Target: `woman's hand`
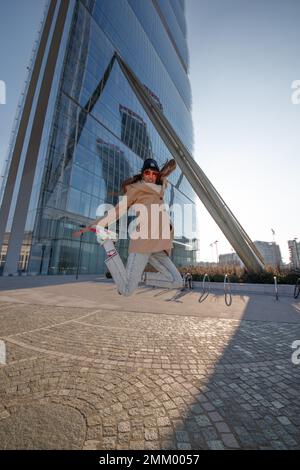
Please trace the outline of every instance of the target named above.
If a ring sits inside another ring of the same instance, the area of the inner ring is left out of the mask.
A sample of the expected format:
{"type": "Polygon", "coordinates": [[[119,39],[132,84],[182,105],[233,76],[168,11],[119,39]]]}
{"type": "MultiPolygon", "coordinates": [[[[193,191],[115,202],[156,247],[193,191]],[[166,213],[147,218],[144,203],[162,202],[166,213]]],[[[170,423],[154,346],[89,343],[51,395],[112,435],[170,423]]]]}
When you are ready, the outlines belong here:
{"type": "Polygon", "coordinates": [[[78,237],[83,233],[82,230],[78,230],[80,231],[75,231],[72,233],[72,237],[78,237]]]}

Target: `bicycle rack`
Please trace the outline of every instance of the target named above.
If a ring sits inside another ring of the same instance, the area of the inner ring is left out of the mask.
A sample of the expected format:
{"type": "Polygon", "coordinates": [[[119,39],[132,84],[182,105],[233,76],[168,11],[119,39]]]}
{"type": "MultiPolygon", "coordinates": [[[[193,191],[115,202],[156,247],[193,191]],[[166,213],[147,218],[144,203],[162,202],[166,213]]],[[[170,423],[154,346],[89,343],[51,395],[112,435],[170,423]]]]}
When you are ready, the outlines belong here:
{"type": "Polygon", "coordinates": [[[277,278],[278,277],[274,276],[274,281],[275,295],[277,302],[279,299],[278,290],[277,279],[277,278]]]}
{"type": "Polygon", "coordinates": [[[207,273],[206,273],[203,278],[202,284],[203,288],[204,291],[205,289],[205,284],[207,278],[208,286],[208,293],[210,290],[210,279],[207,273]]]}
{"type": "Polygon", "coordinates": [[[230,306],[232,303],[231,284],[229,278],[227,274],[225,274],[224,279],[224,290],[225,304],[228,306],[230,306]],[[229,296],[229,300],[228,302],[228,298],[229,296]]]}
{"type": "Polygon", "coordinates": [[[294,298],[297,299],[300,293],[300,278],[298,278],[295,285],[294,290],[294,298]]]}
{"type": "Polygon", "coordinates": [[[192,289],[193,287],[193,278],[191,273],[185,273],[183,277],[183,288],[185,289],[187,288],[192,289]]]}
{"type": "Polygon", "coordinates": [[[198,301],[199,302],[201,303],[202,302],[207,298],[210,292],[210,279],[207,273],[206,273],[203,278],[202,285],[203,291],[198,301]],[[207,281],[208,285],[207,290],[205,286],[205,285],[207,281]]]}

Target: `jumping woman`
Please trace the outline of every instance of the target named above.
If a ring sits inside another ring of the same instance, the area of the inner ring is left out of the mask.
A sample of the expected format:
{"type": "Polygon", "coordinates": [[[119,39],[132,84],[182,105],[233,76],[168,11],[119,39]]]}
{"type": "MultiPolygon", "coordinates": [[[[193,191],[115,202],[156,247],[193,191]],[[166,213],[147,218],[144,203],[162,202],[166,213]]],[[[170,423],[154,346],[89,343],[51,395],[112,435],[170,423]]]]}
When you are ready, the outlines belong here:
{"type": "Polygon", "coordinates": [[[176,167],[175,159],[167,162],[160,171],[157,162],[153,159],[146,159],[140,173],[123,182],[122,189],[125,197],[102,218],[83,230],[74,233],[75,236],[87,231],[92,230],[96,232],[97,239],[106,251],[107,257],[105,262],[117,287],[119,294],[129,296],[133,294],[142,278],[145,267],[149,263],[159,272],[146,274],[147,285],[169,288],[182,288],[182,277],[169,256],[172,248],[173,230],[168,213],[164,210],[164,193],[168,183],[166,178],[176,167]],[[126,269],[114,245],[116,234],[105,228],[118,220],[131,206],[140,214],[136,219],[136,230],[130,234],[129,252],[126,269]]]}

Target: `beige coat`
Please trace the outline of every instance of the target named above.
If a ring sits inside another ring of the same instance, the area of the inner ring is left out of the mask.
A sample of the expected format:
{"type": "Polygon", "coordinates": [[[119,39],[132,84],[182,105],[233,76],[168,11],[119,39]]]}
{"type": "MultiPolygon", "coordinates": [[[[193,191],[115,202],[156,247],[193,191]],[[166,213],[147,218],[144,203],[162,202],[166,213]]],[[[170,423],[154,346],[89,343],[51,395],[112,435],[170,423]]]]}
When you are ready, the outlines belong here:
{"type": "Polygon", "coordinates": [[[135,183],[127,186],[126,198],[123,198],[117,206],[109,211],[106,216],[99,220],[98,224],[104,227],[112,224],[122,216],[130,207],[135,209],[137,216],[135,220],[135,228],[131,230],[130,237],[129,252],[150,253],[162,251],[166,251],[169,255],[173,246],[172,242],[174,231],[168,213],[164,207],[163,197],[168,181],[164,180],[162,185],[158,185],[141,181],[135,183]]]}

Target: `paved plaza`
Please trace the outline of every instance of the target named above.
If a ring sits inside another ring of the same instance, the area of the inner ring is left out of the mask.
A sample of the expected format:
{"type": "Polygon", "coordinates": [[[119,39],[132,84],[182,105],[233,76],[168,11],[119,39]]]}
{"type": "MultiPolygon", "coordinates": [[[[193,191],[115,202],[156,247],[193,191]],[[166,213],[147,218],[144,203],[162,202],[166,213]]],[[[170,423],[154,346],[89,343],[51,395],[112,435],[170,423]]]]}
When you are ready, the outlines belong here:
{"type": "Polygon", "coordinates": [[[67,277],[30,277],[0,278],[0,341],[6,352],[6,364],[0,365],[0,449],[247,449],[300,449],[300,365],[292,363],[292,343],[300,338],[300,301],[287,296],[276,299],[272,296],[254,294],[234,295],[230,306],[225,305],[223,294],[212,294],[199,303],[200,289],[181,293],[155,288],[141,287],[130,299],[119,296],[112,282],[98,277],[83,277],[77,281],[67,277]]]}

